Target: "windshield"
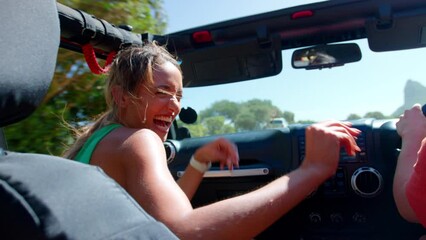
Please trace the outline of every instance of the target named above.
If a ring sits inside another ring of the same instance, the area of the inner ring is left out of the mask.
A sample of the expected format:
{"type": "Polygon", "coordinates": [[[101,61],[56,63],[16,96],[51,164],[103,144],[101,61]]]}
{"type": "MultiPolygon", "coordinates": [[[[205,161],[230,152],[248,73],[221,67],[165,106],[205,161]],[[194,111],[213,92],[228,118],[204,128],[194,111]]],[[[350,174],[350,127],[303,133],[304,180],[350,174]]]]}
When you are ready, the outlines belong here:
{"type": "MultiPolygon", "coordinates": [[[[284,117],[289,124],[296,123],[308,123],[332,119],[342,120],[364,118],[374,118],[378,119],[398,117],[405,109],[409,108],[415,103],[426,103],[426,71],[424,66],[426,62],[423,57],[426,52],[425,48],[398,51],[382,52],[374,52],[369,49],[367,39],[352,41],[360,46],[362,54],[361,61],[329,69],[315,70],[293,69],[291,63],[291,57],[294,50],[288,50],[282,51],[283,68],[279,75],[271,77],[223,85],[202,87],[185,88],[181,107],[190,107],[196,110],[199,115],[197,123],[192,125],[180,124],[189,128],[193,136],[218,134],[222,133],[255,130],[271,127],[269,123],[273,118],[284,117]],[[261,105],[272,109],[263,112],[259,110],[261,105]],[[219,130],[217,124],[227,125],[219,130]]],[[[269,1],[261,9],[253,7],[260,4],[241,4],[239,11],[224,10],[224,5],[207,7],[201,4],[195,4],[191,10],[195,14],[181,14],[171,7],[177,7],[177,3],[166,1],[165,5],[169,13],[169,32],[172,32],[209,23],[208,21],[219,21],[231,18],[228,12],[231,11],[234,17],[252,14],[270,10],[268,7],[283,8],[285,4],[275,5],[269,1]],[[196,20],[201,13],[204,17],[204,22],[196,20]]]]}
{"type": "MultiPolygon", "coordinates": [[[[426,72],[424,65],[423,55],[426,53],[424,48],[411,50],[397,51],[378,53],[370,51],[366,40],[354,41],[359,44],[363,55],[361,61],[329,69],[315,70],[293,69],[290,62],[292,51],[282,51],[283,69],[279,75],[272,77],[224,85],[190,88],[185,88],[182,103],[182,107],[191,107],[199,113],[214,106],[214,104],[225,100],[238,104],[243,104],[255,100],[267,101],[278,108],[282,114],[290,115],[290,119],[286,118],[289,123],[299,123],[312,122],[333,119],[341,120],[363,118],[394,118],[402,114],[404,109],[410,108],[413,104],[418,102],[422,104],[426,102],[426,72]]],[[[270,117],[279,117],[271,115],[270,117]]]]}
{"type": "Polygon", "coordinates": [[[423,57],[425,53],[425,48],[410,50],[376,53],[369,50],[366,40],[357,41],[363,54],[361,61],[330,69],[315,70],[293,69],[290,62],[292,51],[283,51],[283,70],[278,76],[224,85],[192,88],[186,88],[184,92],[183,106],[190,106],[199,111],[209,107],[215,102],[225,99],[239,103],[253,99],[265,99],[269,100],[283,111],[290,111],[294,113],[295,121],[311,120],[318,121],[332,118],[344,120],[351,114],[362,116],[370,112],[380,112],[386,116],[394,116],[396,111],[404,105],[410,107],[415,102],[426,103],[426,96],[418,85],[426,86],[426,72],[424,67],[425,63],[423,57]]]}

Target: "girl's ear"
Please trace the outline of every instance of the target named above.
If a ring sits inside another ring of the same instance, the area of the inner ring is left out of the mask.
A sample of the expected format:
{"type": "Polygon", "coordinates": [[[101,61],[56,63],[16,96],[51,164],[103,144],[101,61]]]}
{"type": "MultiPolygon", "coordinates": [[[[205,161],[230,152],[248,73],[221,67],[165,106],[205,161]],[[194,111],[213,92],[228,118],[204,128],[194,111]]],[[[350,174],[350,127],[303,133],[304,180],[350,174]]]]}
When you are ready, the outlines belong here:
{"type": "Polygon", "coordinates": [[[125,94],[122,88],[118,86],[114,86],[113,88],[112,86],[112,94],[113,100],[118,107],[124,107],[128,105],[129,101],[129,96],[126,92],[125,94]]]}

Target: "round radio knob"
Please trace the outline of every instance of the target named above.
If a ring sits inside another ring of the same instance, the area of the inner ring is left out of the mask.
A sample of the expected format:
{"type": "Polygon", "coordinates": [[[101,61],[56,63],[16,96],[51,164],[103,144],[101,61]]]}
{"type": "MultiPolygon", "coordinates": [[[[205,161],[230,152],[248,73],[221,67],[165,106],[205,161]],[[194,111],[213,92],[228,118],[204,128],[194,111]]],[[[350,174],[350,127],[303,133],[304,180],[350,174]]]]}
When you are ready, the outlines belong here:
{"type": "Polygon", "coordinates": [[[351,178],[351,186],[355,193],[363,197],[370,198],[378,195],[383,187],[383,180],[382,176],[379,171],[371,167],[361,167],[356,170],[353,174],[351,178]]]}

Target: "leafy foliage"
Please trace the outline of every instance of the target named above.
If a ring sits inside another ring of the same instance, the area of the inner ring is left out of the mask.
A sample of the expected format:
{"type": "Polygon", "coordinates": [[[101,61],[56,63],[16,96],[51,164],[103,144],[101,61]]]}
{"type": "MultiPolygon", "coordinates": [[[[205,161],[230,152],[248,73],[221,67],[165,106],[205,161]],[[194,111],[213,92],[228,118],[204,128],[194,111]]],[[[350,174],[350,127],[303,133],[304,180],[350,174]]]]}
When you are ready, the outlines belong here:
{"type": "MultiPolygon", "coordinates": [[[[40,107],[27,119],[4,129],[9,149],[15,151],[22,152],[49,153],[53,155],[60,155],[68,144],[73,142],[72,134],[65,125],[69,124],[74,125],[78,123],[90,121],[92,117],[101,113],[105,108],[103,93],[103,88],[105,77],[92,74],[88,68],[82,54],[59,48],[56,70],[50,89],[40,107]]],[[[166,17],[162,9],[162,1],[132,0],[87,1],[81,0],[58,0],[58,2],[70,7],[82,10],[116,25],[127,24],[133,26],[133,31],[138,33],[149,32],[155,34],[160,34],[164,32],[166,25],[166,17]]],[[[101,60],[100,65],[105,64],[101,60]]]]}
{"type": "Polygon", "coordinates": [[[350,114],[347,118],[347,120],[354,120],[361,119],[361,116],[360,116],[356,114],[350,114]]]}
{"type": "Polygon", "coordinates": [[[394,118],[394,116],[387,116],[382,113],[378,111],[373,111],[375,112],[368,112],[362,117],[356,114],[350,114],[347,118],[347,120],[355,120],[363,118],[368,118],[381,119],[385,119],[394,118]]]}
{"type": "Polygon", "coordinates": [[[376,111],[374,112],[370,112],[366,113],[364,117],[367,118],[383,119],[389,118],[387,117],[383,114],[380,112],[376,111]]]}
{"type": "Polygon", "coordinates": [[[177,123],[181,126],[188,128],[192,136],[196,137],[237,132],[259,130],[267,128],[271,119],[277,117],[283,117],[290,123],[294,123],[294,113],[286,111],[283,112],[269,100],[252,99],[242,103],[238,103],[227,100],[222,100],[214,103],[208,108],[200,112],[199,118],[195,124],[188,125],[181,122],[177,123]]]}
{"type": "MultiPolygon", "coordinates": [[[[186,124],[179,121],[177,125],[185,127],[190,131],[192,137],[198,137],[211,135],[247,131],[259,130],[271,127],[270,126],[269,121],[274,118],[284,118],[289,125],[295,123],[295,114],[289,111],[282,111],[269,100],[252,99],[248,101],[240,103],[232,102],[228,100],[224,100],[213,103],[210,107],[200,112],[199,118],[195,124],[186,124]]],[[[346,120],[354,120],[364,118],[386,119],[387,118],[392,118],[376,111],[377,112],[368,112],[362,117],[356,114],[350,114],[346,120]]],[[[296,123],[306,124],[311,124],[316,121],[310,120],[300,120],[296,123]]]]}

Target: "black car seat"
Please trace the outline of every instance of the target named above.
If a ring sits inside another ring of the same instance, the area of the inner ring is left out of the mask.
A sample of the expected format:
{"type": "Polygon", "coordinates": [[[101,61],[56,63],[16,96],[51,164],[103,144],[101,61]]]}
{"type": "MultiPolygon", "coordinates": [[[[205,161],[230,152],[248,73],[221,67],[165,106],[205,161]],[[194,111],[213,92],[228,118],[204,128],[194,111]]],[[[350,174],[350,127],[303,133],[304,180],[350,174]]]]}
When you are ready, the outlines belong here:
{"type": "MultiPolygon", "coordinates": [[[[99,168],[48,155],[12,152],[6,149],[3,134],[0,130],[0,200],[0,239],[171,239],[178,239],[169,229],[146,213],[117,183],[103,173],[99,168]]],[[[32,0],[31,2],[19,0],[0,0],[0,32],[0,51],[2,55],[0,59],[0,128],[7,126],[27,117],[36,109],[47,91],[53,77],[60,38],[60,29],[56,2],[52,0],[32,0]]]]}

